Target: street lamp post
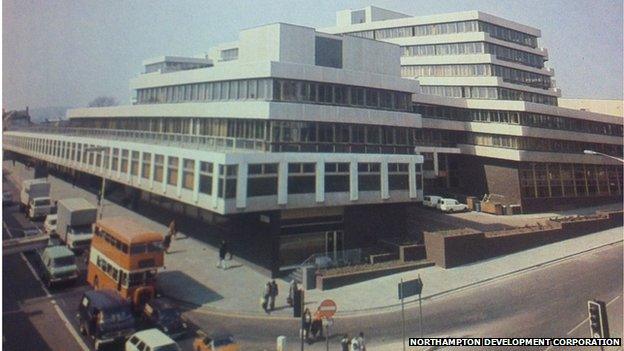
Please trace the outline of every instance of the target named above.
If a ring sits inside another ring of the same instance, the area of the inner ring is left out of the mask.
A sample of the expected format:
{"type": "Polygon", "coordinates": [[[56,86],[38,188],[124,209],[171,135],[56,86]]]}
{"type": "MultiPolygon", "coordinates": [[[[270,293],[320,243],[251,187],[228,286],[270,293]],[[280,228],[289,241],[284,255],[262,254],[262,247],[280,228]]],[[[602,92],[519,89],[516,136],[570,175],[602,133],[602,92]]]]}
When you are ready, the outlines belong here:
{"type": "Polygon", "coordinates": [[[584,150],[584,154],[593,155],[598,155],[613,159],[614,159],[624,164],[624,159],[616,157],[606,154],[598,152],[591,150],[584,150]]]}
{"type": "MultiPolygon", "coordinates": [[[[101,175],[102,180],[99,201],[98,199],[99,215],[99,219],[101,219],[103,215],[103,213],[104,203],[103,205],[105,190],[106,183],[105,181],[106,179],[104,174],[101,175]]],[[[84,149],[85,153],[90,152],[110,152],[110,148],[106,147],[91,147],[93,148],[88,148],[84,149]]],[[[102,162],[104,161],[103,159],[102,162]]]]}

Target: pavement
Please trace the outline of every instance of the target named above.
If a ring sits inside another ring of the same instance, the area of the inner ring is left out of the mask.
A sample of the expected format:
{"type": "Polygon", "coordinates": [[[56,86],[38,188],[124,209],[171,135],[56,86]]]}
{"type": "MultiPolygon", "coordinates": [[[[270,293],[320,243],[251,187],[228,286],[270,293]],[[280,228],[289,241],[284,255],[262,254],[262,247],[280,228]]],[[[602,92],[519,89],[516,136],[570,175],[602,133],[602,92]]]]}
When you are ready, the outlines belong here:
{"type": "MultiPolygon", "coordinates": [[[[424,283],[422,298],[429,299],[499,278],[530,270],[534,268],[623,240],[623,231],[621,227],[544,246],[521,252],[451,269],[445,269],[435,266],[387,276],[327,291],[312,290],[306,292],[306,303],[315,308],[323,299],[333,299],[338,305],[337,317],[342,317],[400,310],[400,305],[397,296],[397,284],[401,278],[408,280],[420,276],[424,283]]],[[[227,271],[216,268],[218,260],[218,249],[193,236],[182,233],[172,242],[170,254],[165,256],[165,268],[159,273],[158,283],[163,295],[192,306],[198,311],[231,316],[265,316],[258,302],[268,278],[235,258],[227,271]]],[[[96,195],[50,175],[52,186],[52,198],[56,200],[71,197],[82,197],[95,204],[96,195]]],[[[123,215],[140,220],[153,230],[166,233],[166,225],[142,216],[120,205],[105,201],[104,216],[123,215]]],[[[277,299],[276,311],[265,317],[289,319],[293,311],[287,307],[285,299],[288,289],[288,282],[277,278],[280,294],[277,299]]],[[[17,162],[14,168],[10,162],[4,162],[3,168],[12,172],[9,176],[14,182],[33,177],[33,172],[17,162]]],[[[476,214],[472,217],[462,217],[470,214],[450,215],[450,220],[473,222],[480,219],[488,226],[495,219],[488,214],[476,214]]],[[[533,221],[539,218],[548,218],[558,213],[551,214],[495,217],[500,220],[533,221]]],[[[566,210],[566,214],[582,213],[599,209],[614,209],[616,204],[597,208],[583,209],[576,212],[566,210]]],[[[408,305],[416,302],[416,297],[405,300],[408,305]]]]}

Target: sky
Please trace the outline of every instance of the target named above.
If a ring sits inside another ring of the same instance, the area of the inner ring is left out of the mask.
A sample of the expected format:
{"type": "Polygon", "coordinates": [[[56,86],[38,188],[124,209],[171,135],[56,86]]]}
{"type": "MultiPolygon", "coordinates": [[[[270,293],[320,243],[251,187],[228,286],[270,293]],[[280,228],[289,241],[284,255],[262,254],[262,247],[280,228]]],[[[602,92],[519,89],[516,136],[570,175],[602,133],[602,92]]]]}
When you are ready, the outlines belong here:
{"type": "Polygon", "coordinates": [[[235,41],[240,30],[269,23],[284,22],[322,28],[335,25],[335,11],[373,5],[416,16],[470,10],[479,10],[540,29],[543,33],[538,45],[548,49],[550,59],[546,65],[555,69],[555,80],[564,98],[623,99],[623,0],[369,0],[365,1],[353,0],[227,0],[179,0],[175,1],[145,0],[2,0],[2,104],[5,109],[23,109],[27,104],[31,107],[64,106],[85,106],[97,96],[113,96],[123,104],[130,101],[129,79],[141,72],[143,59],[166,55],[193,56],[207,53],[210,47],[223,42],[235,41]]]}

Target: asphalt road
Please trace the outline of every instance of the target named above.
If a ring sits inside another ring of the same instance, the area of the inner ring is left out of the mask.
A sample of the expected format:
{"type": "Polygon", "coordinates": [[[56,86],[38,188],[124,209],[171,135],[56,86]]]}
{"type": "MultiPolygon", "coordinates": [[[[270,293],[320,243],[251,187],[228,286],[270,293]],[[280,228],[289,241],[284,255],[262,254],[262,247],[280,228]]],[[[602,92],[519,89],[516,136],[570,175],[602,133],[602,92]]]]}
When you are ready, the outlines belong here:
{"type": "MultiPolygon", "coordinates": [[[[83,292],[90,289],[86,282],[86,267],[82,256],[77,259],[80,275],[77,283],[71,286],[57,286],[47,290],[38,279],[43,271],[36,252],[27,252],[23,254],[3,256],[3,349],[12,351],[31,350],[53,350],[68,351],[93,349],[93,342],[79,333],[76,312],[83,292]]],[[[23,236],[21,229],[34,226],[42,229],[42,221],[30,222],[19,209],[16,203],[9,206],[3,206],[3,239],[23,236]]],[[[184,350],[191,350],[194,334],[178,341],[184,350]]],[[[18,199],[19,193],[11,182],[3,182],[4,189],[13,192],[13,199],[18,199]]],[[[108,345],[104,350],[123,350],[123,345],[108,345]]]]}
{"type": "MultiPolygon", "coordinates": [[[[423,302],[423,332],[424,336],[525,337],[586,337],[589,333],[585,324],[587,299],[596,298],[610,303],[608,309],[612,333],[621,338],[622,322],[622,283],[623,269],[622,244],[619,243],[525,272],[423,302]]],[[[81,343],[91,349],[92,343],[78,334],[75,314],[81,294],[89,288],[82,278],[76,285],[46,291],[28,266],[25,260],[36,270],[36,255],[30,253],[3,257],[3,347],[8,350],[83,350],[81,343]]],[[[297,339],[299,324],[297,320],[288,318],[243,317],[225,313],[219,314],[188,310],[185,315],[207,332],[229,332],[237,337],[245,350],[275,350],[275,337],[282,335],[287,336],[291,350],[299,349],[297,339]]],[[[369,350],[395,350],[401,348],[401,312],[397,311],[363,316],[337,318],[331,329],[330,350],[339,350],[339,335],[346,333],[353,335],[361,331],[365,333],[369,350]]],[[[18,236],[20,228],[33,225],[14,207],[3,207],[3,222],[9,230],[3,230],[3,239],[10,234],[18,236]]],[[[418,307],[412,304],[406,308],[406,337],[419,337],[418,307]]],[[[325,341],[320,341],[312,345],[306,345],[307,350],[325,350],[325,341]]],[[[184,350],[191,350],[192,336],[180,341],[184,350]]],[[[3,183],[7,188],[18,194],[10,183],[3,183]]],[[[121,349],[119,344],[110,349],[121,349]]]]}
{"type": "MultiPolygon", "coordinates": [[[[566,335],[587,317],[587,299],[597,298],[606,302],[615,301],[608,307],[611,329],[614,336],[621,337],[623,269],[622,244],[619,243],[543,267],[423,302],[423,335],[428,336],[478,337],[586,337],[590,335],[586,324],[579,326],[572,335],[566,335]]],[[[275,336],[286,335],[289,340],[297,340],[298,324],[296,320],[279,320],[265,319],[262,323],[257,319],[233,317],[226,315],[209,315],[193,311],[190,316],[198,324],[216,324],[242,337],[245,341],[262,348],[274,347],[275,336]]],[[[364,332],[370,349],[398,349],[401,343],[401,312],[397,311],[358,317],[337,318],[332,328],[332,334],[364,332]]],[[[417,306],[409,306],[406,311],[406,337],[419,337],[419,315],[417,306]]],[[[339,337],[334,337],[331,341],[332,349],[338,349],[339,337]]],[[[325,342],[319,342],[309,349],[325,349],[325,342]]]]}

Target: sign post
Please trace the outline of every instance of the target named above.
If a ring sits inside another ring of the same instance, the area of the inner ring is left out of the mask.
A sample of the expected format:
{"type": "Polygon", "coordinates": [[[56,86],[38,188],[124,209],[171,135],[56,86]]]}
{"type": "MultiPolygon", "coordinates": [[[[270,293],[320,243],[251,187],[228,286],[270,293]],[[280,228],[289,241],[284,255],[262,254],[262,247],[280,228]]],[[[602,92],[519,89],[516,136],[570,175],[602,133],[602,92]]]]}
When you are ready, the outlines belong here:
{"type": "Polygon", "coordinates": [[[398,286],[398,296],[401,301],[402,311],[402,328],[403,346],[403,350],[405,351],[406,348],[405,327],[404,298],[416,295],[419,295],[420,319],[419,326],[420,324],[420,334],[422,339],[423,334],[422,323],[422,310],[421,295],[423,284],[419,275],[418,278],[410,281],[405,281],[401,280],[398,286]]]}
{"type": "Polygon", "coordinates": [[[323,319],[323,323],[326,329],[326,350],[329,351],[329,328],[333,323],[332,317],[333,317],[337,309],[337,305],[332,299],[327,299],[322,301],[318,308],[317,312],[321,317],[323,319]]]}

